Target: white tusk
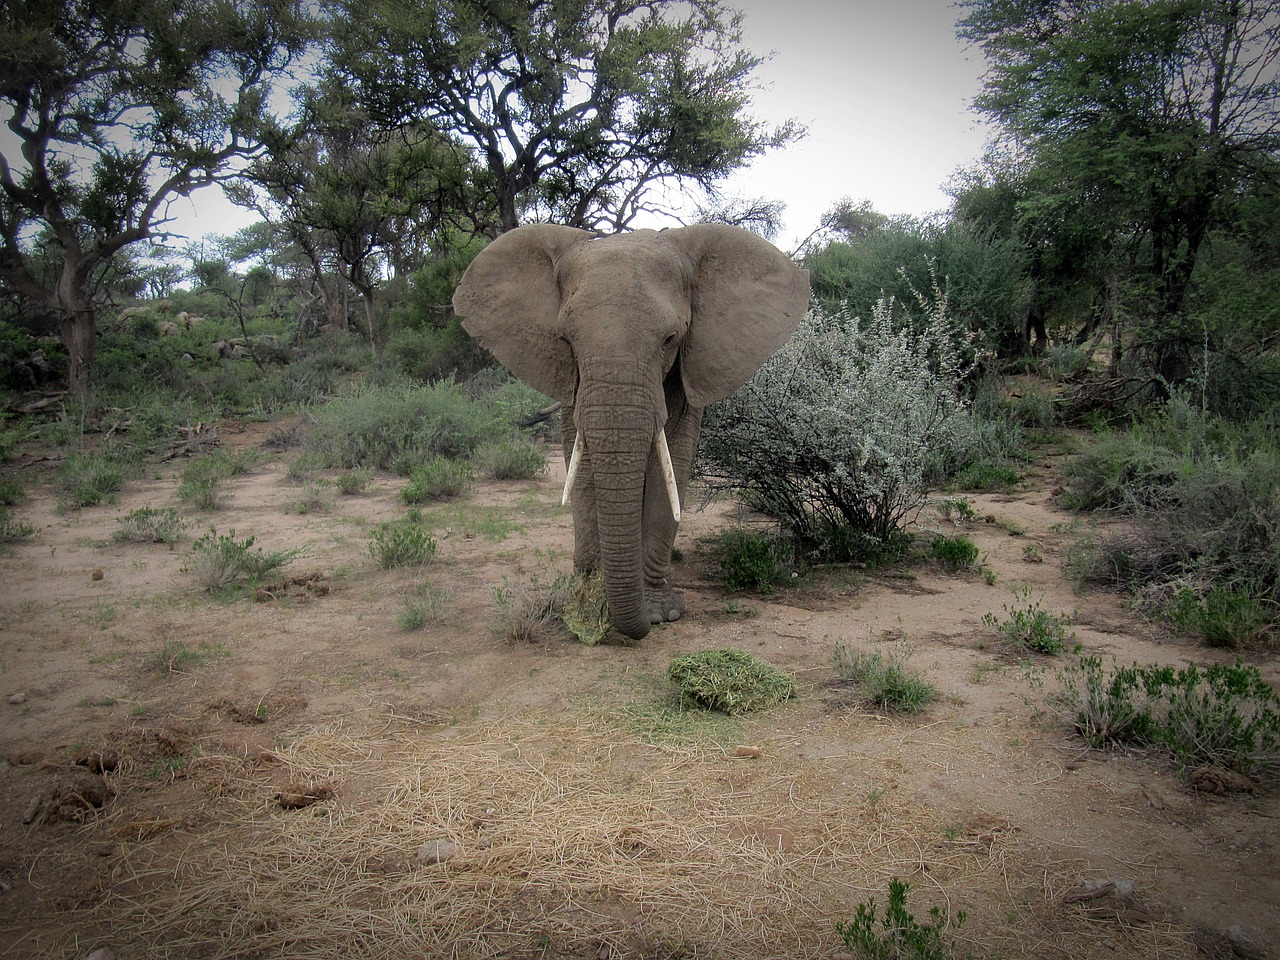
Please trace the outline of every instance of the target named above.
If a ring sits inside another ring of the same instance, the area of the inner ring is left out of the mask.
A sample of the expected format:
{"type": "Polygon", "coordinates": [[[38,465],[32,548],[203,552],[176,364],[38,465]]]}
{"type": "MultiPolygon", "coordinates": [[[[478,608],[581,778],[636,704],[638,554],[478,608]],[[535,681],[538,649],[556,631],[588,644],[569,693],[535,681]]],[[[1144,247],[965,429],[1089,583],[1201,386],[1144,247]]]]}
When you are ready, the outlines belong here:
{"type": "Polygon", "coordinates": [[[663,473],[668,496],[671,506],[673,518],[678,524],[681,520],[681,510],[677,485],[668,445],[664,429],[657,436],[655,443],[663,473]]]}
{"type": "Polygon", "coordinates": [[[584,444],[581,429],[576,433],[575,441],[567,471],[566,479],[562,497],[562,505],[569,505],[571,497],[571,491],[579,472],[584,444]]]}

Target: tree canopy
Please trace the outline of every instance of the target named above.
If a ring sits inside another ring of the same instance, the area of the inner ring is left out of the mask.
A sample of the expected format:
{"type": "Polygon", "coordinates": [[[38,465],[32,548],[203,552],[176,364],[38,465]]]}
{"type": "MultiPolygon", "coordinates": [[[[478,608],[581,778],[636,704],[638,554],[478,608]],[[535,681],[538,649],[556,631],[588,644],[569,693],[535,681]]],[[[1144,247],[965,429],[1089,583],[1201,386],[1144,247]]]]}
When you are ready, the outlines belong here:
{"type": "Polygon", "coordinates": [[[6,144],[0,155],[0,280],[7,291],[43,305],[60,318],[73,391],[82,396],[88,391],[96,341],[92,279],[126,246],[164,233],[170,202],[220,178],[233,161],[259,151],[270,118],[266,109],[270,81],[281,74],[306,41],[305,21],[297,0],[268,0],[239,4],[222,0],[112,0],[102,3],[79,0],[6,0],[0,9],[0,99],[16,150],[6,144]],[[32,256],[38,246],[51,256],[32,256]]]}
{"type": "Polygon", "coordinates": [[[677,3],[661,0],[441,0],[426,10],[392,0],[332,0],[327,9],[332,30],[331,66],[365,110],[385,125],[425,124],[475,151],[497,214],[491,234],[517,226],[523,213],[575,226],[620,231],[655,203],[653,187],[694,185],[708,190],[755,155],[796,138],[801,131],[793,123],[769,130],[746,115],[752,73],[763,60],[740,48],[740,17],[718,0],[677,3]]]}

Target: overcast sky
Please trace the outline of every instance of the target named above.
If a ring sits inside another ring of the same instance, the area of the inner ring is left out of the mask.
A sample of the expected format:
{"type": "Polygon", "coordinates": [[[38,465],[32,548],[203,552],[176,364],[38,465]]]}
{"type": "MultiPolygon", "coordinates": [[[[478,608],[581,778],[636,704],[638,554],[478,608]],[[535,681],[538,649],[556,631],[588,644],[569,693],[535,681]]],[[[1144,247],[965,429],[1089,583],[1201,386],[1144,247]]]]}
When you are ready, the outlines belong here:
{"type": "MultiPolygon", "coordinates": [[[[785,226],[777,244],[790,251],[817,226],[820,216],[843,197],[869,201],[882,214],[919,216],[947,209],[949,201],[942,188],[958,167],[979,159],[987,135],[969,105],[979,88],[981,56],[955,38],[956,11],[951,0],[729,0],[745,13],[744,46],[756,54],[774,51],[774,57],[756,72],[762,86],[750,112],[773,125],[794,117],[809,128],[806,139],[759,159],[729,183],[728,192],[786,201],[785,226]]],[[[193,238],[209,233],[229,233],[257,218],[225,202],[215,186],[174,204],[177,231],[193,238]]]]}

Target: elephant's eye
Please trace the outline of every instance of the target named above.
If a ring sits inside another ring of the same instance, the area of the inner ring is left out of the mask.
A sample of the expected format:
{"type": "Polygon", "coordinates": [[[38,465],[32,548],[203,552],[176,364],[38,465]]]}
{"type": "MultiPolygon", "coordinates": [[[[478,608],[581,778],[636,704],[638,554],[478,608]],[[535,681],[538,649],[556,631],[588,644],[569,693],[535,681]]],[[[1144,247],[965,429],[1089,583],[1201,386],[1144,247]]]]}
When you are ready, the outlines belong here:
{"type": "Polygon", "coordinates": [[[664,343],[664,348],[668,348],[675,344],[677,337],[675,333],[671,333],[665,338],[664,343]]]}

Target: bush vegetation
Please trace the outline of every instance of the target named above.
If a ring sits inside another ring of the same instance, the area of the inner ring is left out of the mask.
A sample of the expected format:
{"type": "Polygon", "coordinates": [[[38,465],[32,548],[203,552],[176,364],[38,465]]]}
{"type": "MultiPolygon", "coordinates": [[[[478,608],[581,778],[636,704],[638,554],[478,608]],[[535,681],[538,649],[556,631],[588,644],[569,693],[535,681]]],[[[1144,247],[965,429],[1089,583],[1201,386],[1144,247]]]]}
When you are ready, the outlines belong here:
{"type": "Polygon", "coordinates": [[[936,698],[936,690],[923,676],[907,667],[908,654],[900,649],[886,655],[880,652],[862,652],[844,644],[837,644],[835,651],[835,667],[838,678],[851,689],[858,700],[887,711],[914,714],[926,709],[936,698]]]}
{"type": "Polygon", "coordinates": [[[383,569],[398,567],[426,565],[434,558],[437,548],[437,542],[415,517],[408,517],[400,520],[386,521],[379,524],[370,532],[369,551],[372,558],[383,569]]]}
{"type": "Polygon", "coordinates": [[[235,530],[220,535],[212,528],[195,542],[184,566],[185,570],[193,575],[206,592],[215,592],[240,583],[257,584],[270,574],[299,556],[302,550],[295,549],[266,553],[260,548],[254,550],[255,538],[251,536],[243,540],[235,540],[235,530]]]}

